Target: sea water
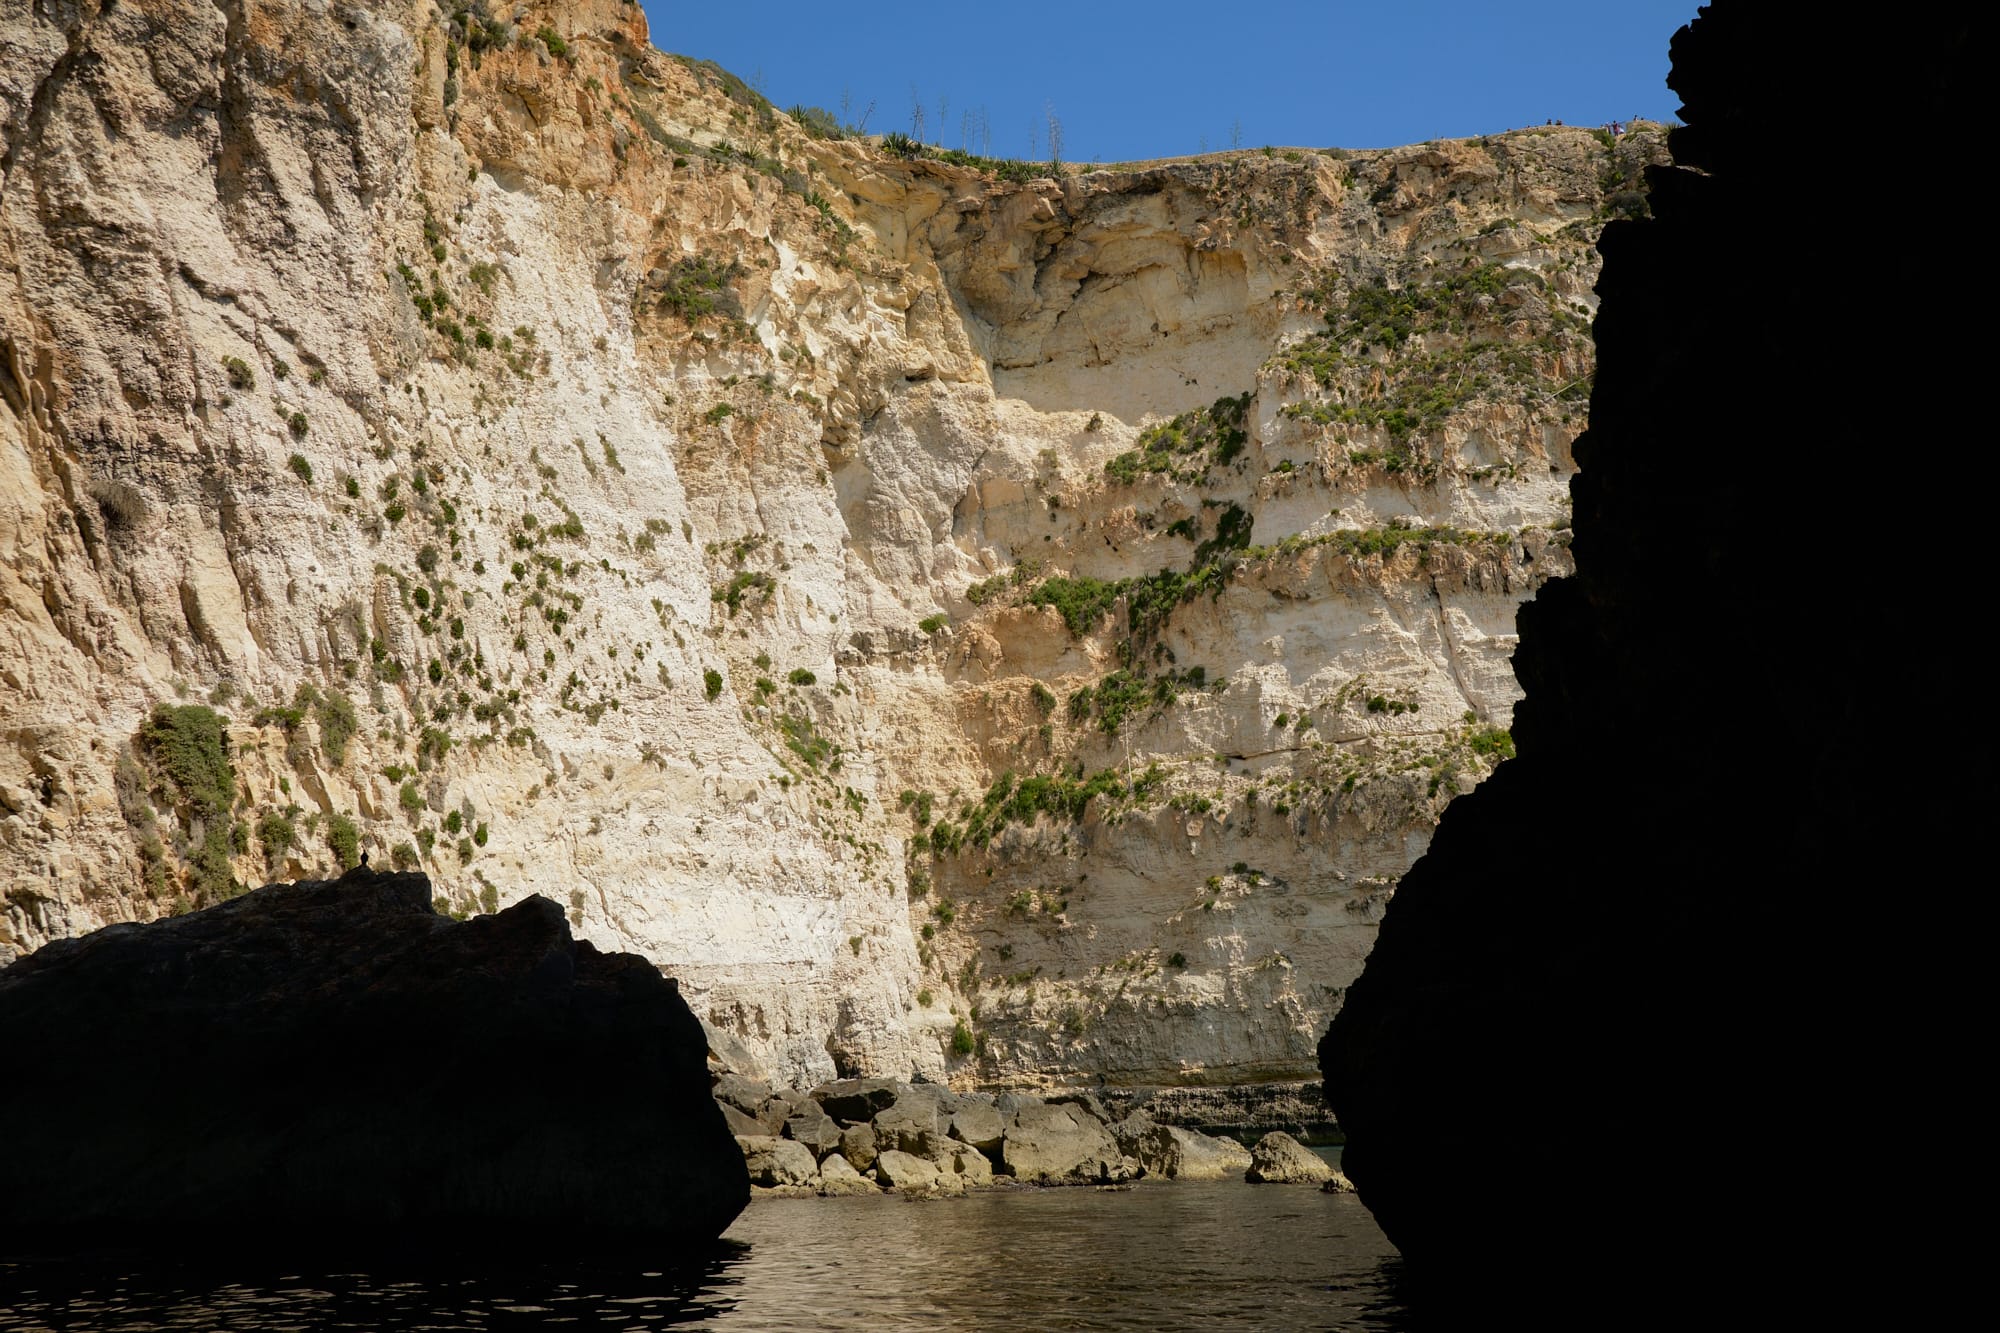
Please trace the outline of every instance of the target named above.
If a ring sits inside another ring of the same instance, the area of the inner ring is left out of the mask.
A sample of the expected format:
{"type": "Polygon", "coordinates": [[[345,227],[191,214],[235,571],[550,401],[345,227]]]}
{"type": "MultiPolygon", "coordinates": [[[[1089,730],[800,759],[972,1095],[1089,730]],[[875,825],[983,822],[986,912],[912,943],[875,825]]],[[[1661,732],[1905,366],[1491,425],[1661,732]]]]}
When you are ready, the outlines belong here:
{"type": "Polygon", "coordinates": [[[952,1199],[914,1201],[894,1196],[755,1200],[709,1256],[683,1267],[556,1262],[487,1269],[434,1265],[422,1271],[234,1273],[225,1270],[0,1266],[0,1331],[243,1330],[247,1333],[316,1330],[656,1329],[689,1325],[748,1330],[1400,1329],[1408,1326],[1394,1249],[1353,1195],[1327,1195],[1312,1187],[1226,1182],[1145,1182],[1119,1188],[995,1189],[952,1199]]]}

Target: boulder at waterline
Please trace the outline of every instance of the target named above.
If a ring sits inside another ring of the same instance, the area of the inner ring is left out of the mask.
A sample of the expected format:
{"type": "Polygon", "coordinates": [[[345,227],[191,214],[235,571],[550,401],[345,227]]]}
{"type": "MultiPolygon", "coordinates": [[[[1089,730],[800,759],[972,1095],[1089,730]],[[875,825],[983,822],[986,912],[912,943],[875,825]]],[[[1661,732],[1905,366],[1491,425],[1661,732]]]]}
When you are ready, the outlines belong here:
{"type": "Polygon", "coordinates": [[[748,1136],[737,1139],[751,1183],[765,1187],[812,1184],[818,1173],[818,1164],[811,1150],[796,1141],[768,1136],[748,1136]]]}
{"type": "Polygon", "coordinates": [[[1321,1184],[1330,1180],[1334,1174],[1331,1165],[1283,1131],[1274,1131],[1261,1138],[1250,1152],[1250,1164],[1244,1178],[1251,1183],[1292,1183],[1321,1184]]]}
{"type": "Polygon", "coordinates": [[[901,1192],[930,1193],[956,1190],[960,1187],[954,1175],[948,1171],[941,1171],[938,1164],[894,1148],[879,1154],[875,1168],[877,1176],[884,1186],[901,1192]]]}
{"type": "Polygon", "coordinates": [[[1136,1178],[1140,1173],[1139,1164],[1123,1155],[1105,1126],[1080,1105],[1024,1104],[1010,1116],[1000,1149],[1000,1170],[1028,1184],[1107,1183],[1136,1178]]]}
{"type": "Polygon", "coordinates": [[[1114,1127],[1114,1135],[1122,1152],[1138,1161],[1149,1175],[1179,1180],[1220,1180],[1241,1178],[1252,1163],[1252,1154],[1233,1140],[1221,1139],[1179,1127],[1152,1123],[1142,1112],[1114,1127]]]}
{"type": "Polygon", "coordinates": [[[463,924],[436,914],[425,875],[360,873],[340,880],[270,885],[201,912],[52,943],[0,973],[0,1045],[11,1066],[0,1086],[0,1142],[34,1147],[12,1158],[0,1199],[0,1252],[45,1254],[127,1248],[328,1255],[459,1245],[495,1250],[704,1243],[718,1236],[748,1201],[748,1177],[709,1089],[704,1034],[674,984],[646,960],[572,940],[562,909],[539,895],[463,924]]]}
{"type": "Polygon", "coordinates": [[[948,1151],[949,1169],[968,1187],[984,1187],[993,1183],[994,1173],[991,1161],[984,1152],[970,1145],[953,1143],[948,1151]]]}
{"type": "Polygon", "coordinates": [[[860,1195],[875,1195],[882,1192],[876,1183],[863,1177],[844,1156],[837,1152],[828,1155],[821,1163],[817,1187],[820,1194],[827,1196],[860,1195]]]}

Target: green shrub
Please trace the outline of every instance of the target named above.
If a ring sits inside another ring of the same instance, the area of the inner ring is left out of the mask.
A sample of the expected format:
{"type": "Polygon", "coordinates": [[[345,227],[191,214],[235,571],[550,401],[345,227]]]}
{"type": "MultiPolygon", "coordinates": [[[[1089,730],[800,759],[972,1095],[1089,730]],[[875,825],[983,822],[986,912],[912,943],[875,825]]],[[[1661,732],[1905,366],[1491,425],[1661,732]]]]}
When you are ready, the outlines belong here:
{"type": "Polygon", "coordinates": [[[973,1034],[961,1018],[955,1024],[951,1040],[951,1050],[956,1055],[962,1057],[972,1054],[975,1046],[973,1034]]]}
{"type": "Polygon", "coordinates": [[[231,387],[240,391],[255,389],[256,380],[253,370],[241,357],[227,356],[222,359],[231,387]]]}
{"type": "Polygon", "coordinates": [[[932,992],[927,988],[919,991],[916,997],[916,1001],[919,1007],[926,1008],[930,1007],[934,998],[932,992]]]}
{"type": "MultiPolygon", "coordinates": [[[[288,427],[291,434],[295,439],[303,439],[308,432],[308,421],[304,411],[293,411],[288,420],[288,427]]],[[[293,455],[294,459],[301,464],[304,460],[297,455],[293,455]]]]}
{"type": "Polygon", "coordinates": [[[348,742],[358,730],[358,718],[353,703],[340,691],[330,689],[313,703],[313,709],[319,725],[322,751],[335,767],[343,763],[348,742]]]}
{"type": "Polygon", "coordinates": [[[730,286],[743,270],[734,260],[726,263],[701,255],[684,257],[654,282],[658,291],[657,308],[676,315],[691,325],[720,310],[729,315],[741,313],[730,286]]]}
{"type": "Polygon", "coordinates": [[[819,733],[811,719],[795,714],[786,714],[777,721],[789,749],[811,768],[817,770],[824,764],[834,771],[838,771],[840,764],[838,747],[819,733]]]}
{"type": "Polygon", "coordinates": [[[1489,728],[1470,735],[1466,741],[1475,754],[1496,761],[1515,757],[1515,747],[1509,730],[1504,728],[1489,728]]]}
{"type": "Polygon", "coordinates": [[[1071,578],[1058,576],[1044,581],[1028,597],[1029,604],[1039,607],[1051,606],[1057,609],[1072,634],[1080,637],[1092,630],[1110,609],[1124,589],[1122,583],[1104,581],[1088,577],[1071,578]]]}
{"type": "Polygon", "coordinates": [[[712,591],[712,600],[726,605],[732,618],[747,597],[755,593],[761,603],[767,603],[775,587],[775,579],[768,573],[761,571],[740,570],[725,584],[716,586],[712,591]]]}
{"type": "Polygon", "coordinates": [[[789,673],[787,678],[790,684],[797,686],[811,686],[816,684],[816,674],[806,668],[795,668],[789,673]]]}
{"type": "Polygon", "coordinates": [[[722,674],[713,668],[704,669],[703,675],[705,696],[709,701],[713,701],[719,697],[722,692],[724,682],[722,674]]]}
{"type": "Polygon", "coordinates": [[[336,813],[329,816],[326,822],[326,838],[329,849],[333,852],[343,870],[352,870],[360,864],[358,829],[353,820],[342,814],[336,813]]]}
{"type": "Polygon", "coordinates": [[[275,867],[289,848],[296,843],[296,829],[291,819],[281,812],[269,811],[260,818],[257,827],[258,840],[263,849],[267,862],[275,867]]]}
{"type": "MultiPolygon", "coordinates": [[[[313,470],[308,460],[302,454],[296,453],[291,454],[288,463],[288,468],[305,484],[310,485],[313,480],[313,470]]],[[[295,429],[294,434],[303,434],[303,429],[295,429]]]]}
{"type": "Polygon", "coordinates": [[[1184,953],[1176,951],[1168,959],[1168,965],[1175,968],[1184,968],[1188,965],[1184,953]]]}
{"type": "Polygon", "coordinates": [[[548,51],[550,55],[560,59],[568,57],[571,51],[567,43],[551,26],[543,25],[535,35],[548,51]]]}
{"type": "Polygon", "coordinates": [[[924,618],[918,622],[919,628],[925,635],[930,636],[936,634],[949,623],[949,618],[940,612],[924,618]]]}
{"type": "Polygon", "coordinates": [[[420,812],[425,808],[425,801],[413,780],[407,780],[402,783],[398,798],[399,804],[402,809],[413,814],[420,812]]]}
{"type": "Polygon", "coordinates": [[[1138,437],[1137,448],[1110,459],[1105,466],[1106,475],[1116,484],[1133,485],[1149,474],[1162,474],[1190,484],[1204,479],[1211,467],[1228,465],[1247,445],[1248,435],[1245,423],[1253,394],[1247,391],[1240,396],[1220,398],[1209,406],[1180,414],[1169,421],[1148,428],[1138,437]]]}
{"type": "Polygon", "coordinates": [[[218,820],[227,814],[235,797],[235,773],[229,757],[226,733],[227,720],[204,705],[161,705],[139,729],[138,742],[155,771],[161,774],[173,790],[177,802],[197,819],[218,820]]]}
{"type": "Polygon", "coordinates": [[[1046,718],[1052,713],[1056,704],[1056,696],[1042,681],[1036,681],[1031,690],[1031,699],[1038,712],[1046,718]]]}
{"type": "Polygon", "coordinates": [[[390,851],[392,866],[397,871],[406,871],[415,867],[420,862],[416,848],[408,842],[399,842],[390,851]]]}

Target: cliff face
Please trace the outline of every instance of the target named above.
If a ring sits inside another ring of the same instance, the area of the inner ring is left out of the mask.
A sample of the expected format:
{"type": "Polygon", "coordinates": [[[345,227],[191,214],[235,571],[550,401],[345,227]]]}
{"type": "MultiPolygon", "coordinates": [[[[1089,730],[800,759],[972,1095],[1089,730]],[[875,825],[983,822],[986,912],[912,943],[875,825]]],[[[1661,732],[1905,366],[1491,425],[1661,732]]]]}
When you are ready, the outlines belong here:
{"type": "Polygon", "coordinates": [[[1298,1076],[1439,812],[1510,750],[1514,608],[1569,563],[1566,488],[1590,370],[1596,231],[1662,147],[1658,132],[1532,131],[1368,153],[1269,152],[1046,177],[812,134],[718,70],[655,52],[635,5],[334,5],[40,4],[0,34],[0,468],[0,952],[229,895],[237,885],[351,862],[424,866],[453,911],[492,910],[559,876],[579,935],[669,967],[716,1038],[771,1076],[805,1083],[848,1070],[995,1082],[1096,1077],[1135,1082],[1298,1076]]]}
{"type": "MultiPolygon", "coordinates": [[[[1746,245],[1739,223],[1798,205],[1796,181],[1907,140],[1900,166],[1920,178],[1944,169],[1949,147],[1926,131],[1970,118],[1973,48],[1968,19],[1920,4],[1868,25],[1829,25],[1802,6],[1715,4],[1674,38],[1672,86],[1685,101],[1671,166],[1650,171],[1652,218],[1606,228],[1590,430],[1576,442],[1574,575],[1548,585],[1522,610],[1515,760],[1448,812],[1388,911],[1377,947],[1320,1047],[1329,1098],[1348,1136],[1345,1169],[1415,1270],[1493,1300],[1496,1280],[1571,1295],[1605,1278],[1624,1303],[1705,1299],[1718,1288],[1786,1313],[1824,1293],[1851,1311],[1844,1198],[1826,1170],[1849,1126],[1828,1111],[1859,1091],[1873,1139],[1901,1145],[1940,1103],[1921,1039],[1959,1010],[1942,956],[1879,938],[1885,886],[1955,881],[1950,831],[1978,826],[1983,787],[1913,780],[1950,762],[1921,730],[1870,725],[1894,668],[1879,640],[1853,626],[1853,607],[1880,607],[1904,624],[1948,622],[1958,593],[1887,562],[1841,572],[1803,556],[1794,516],[1841,506],[1881,455],[1881,429],[1900,409],[1868,391],[1878,356],[1852,333],[1892,321],[1940,331],[1939,382],[1966,383],[1978,344],[1954,336],[1953,296],[1926,276],[1936,254],[1886,256],[1861,288],[1835,279],[1849,260],[1844,236],[1803,219],[1746,245]],[[1762,147],[1805,107],[1841,104],[1857,114],[1853,138],[1804,142],[1779,174],[1762,147]],[[1510,1125],[1504,1160],[1526,1191],[1494,1189],[1492,1120],[1510,1125]],[[1751,285],[1769,294],[1752,319],[1731,308],[1751,285]],[[1687,470],[1690,449],[1718,463],[1716,475],[1687,470]]],[[[1940,459],[1978,494],[1992,468],[1965,398],[1925,422],[1940,459]]],[[[1926,685],[1947,694],[1980,679],[1948,646],[1923,655],[1926,685]]],[[[1977,538],[1945,534],[1926,556],[1945,569],[1976,558],[1977,538]]],[[[1924,916],[1957,910],[1925,893],[1924,916]]]]}

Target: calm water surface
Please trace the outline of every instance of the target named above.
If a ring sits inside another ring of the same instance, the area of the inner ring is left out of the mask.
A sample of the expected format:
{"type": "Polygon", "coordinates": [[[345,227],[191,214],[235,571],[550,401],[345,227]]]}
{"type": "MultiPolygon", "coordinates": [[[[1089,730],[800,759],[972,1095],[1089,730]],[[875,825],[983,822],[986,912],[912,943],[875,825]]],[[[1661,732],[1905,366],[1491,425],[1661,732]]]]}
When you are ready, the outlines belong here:
{"type": "Polygon", "coordinates": [[[1357,1200],[1304,1187],[1220,1183],[1146,1184],[1123,1190],[998,1190],[951,1200],[911,1202],[891,1197],[755,1201],[707,1262],[682,1271],[521,1265],[501,1273],[200,1274],[190,1271],[133,1273],[0,1266],[0,1329],[111,1333],[115,1330],[501,1330],[539,1328],[643,1330],[699,1324],[720,1330],[1043,1329],[1403,1329],[1410,1323],[1394,1292],[1395,1252],[1357,1200]]]}

